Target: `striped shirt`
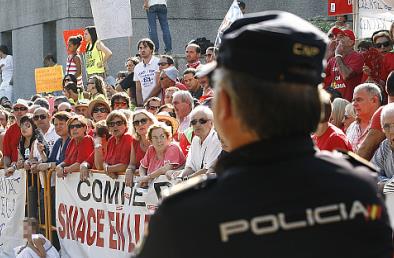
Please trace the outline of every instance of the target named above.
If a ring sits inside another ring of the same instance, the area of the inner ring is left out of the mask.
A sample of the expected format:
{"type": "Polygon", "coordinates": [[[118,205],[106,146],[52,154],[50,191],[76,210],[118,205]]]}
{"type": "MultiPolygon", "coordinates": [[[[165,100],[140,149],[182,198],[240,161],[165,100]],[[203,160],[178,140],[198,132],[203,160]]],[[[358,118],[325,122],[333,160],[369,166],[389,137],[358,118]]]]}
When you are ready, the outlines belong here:
{"type": "Polygon", "coordinates": [[[380,145],[376,152],[375,153],[371,161],[371,162],[381,169],[378,173],[380,182],[381,181],[386,181],[390,179],[394,176],[394,158],[393,151],[391,147],[388,139],[385,139],[380,145]]]}
{"type": "MultiPolygon", "coordinates": [[[[71,74],[75,75],[77,71],[77,66],[75,62],[74,61],[74,57],[76,57],[81,58],[78,55],[74,54],[73,55],[69,55],[67,58],[66,67],[66,74],[71,74]]],[[[77,82],[78,86],[83,86],[82,75],[77,78],[77,82]]],[[[81,70],[82,72],[82,69],[81,70]]]]}
{"type": "Polygon", "coordinates": [[[353,151],[356,152],[357,152],[360,146],[360,145],[365,138],[369,129],[370,125],[363,131],[361,127],[360,128],[360,124],[357,120],[350,124],[350,125],[346,131],[346,135],[348,139],[352,146],[353,151]]]}

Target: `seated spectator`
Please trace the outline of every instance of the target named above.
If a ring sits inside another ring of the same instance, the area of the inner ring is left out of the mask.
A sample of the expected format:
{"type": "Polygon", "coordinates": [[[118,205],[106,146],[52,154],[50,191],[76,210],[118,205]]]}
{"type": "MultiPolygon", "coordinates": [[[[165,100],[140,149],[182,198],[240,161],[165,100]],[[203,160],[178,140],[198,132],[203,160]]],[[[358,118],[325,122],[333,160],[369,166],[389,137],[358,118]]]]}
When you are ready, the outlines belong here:
{"type": "Polygon", "coordinates": [[[156,97],[151,97],[145,102],[144,107],[147,111],[153,114],[156,114],[161,105],[160,106],[161,101],[160,98],[156,97]]]}
{"type": "Polygon", "coordinates": [[[67,122],[68,130],[71,140],[66,150],[65,156],[65,160],[56,167],[56,173],[58,177],[64,177],[73,172],[79,171],[80,164],[86,160],[90,156],[94,149],[94,145],[93,140],[91,136],[87,135],[87,121],[85,117],[76,115],[70,118],[67,122]]]}
{"type": "Polygon", "coordinates": [[[90,100],[95,100],[100,99],[105,101],[107,99],[106,94],[105,83],[101,77],[97,75],[92,75],[88,80],[87,86],[87,90],[90,94],[90,100]]]}
{"type": "Polygon", "coordinates": [[[350,103],[350,102],[344,99],[340,98],[336,98],[332,103],[332,111],[331,116],[329,122],[333,125],[342,130],[343,130],[343,122],[345,111],[345,109],[346,105],[350,103]]]}
{"type": "Polygon", "coordinates": [[[218,135],[214,129],[213,122],[213,114],[212,110],[204,106],[197,106],[191,113],[191,126],[193,127],[194,135],[187,158],[185,168],[181,173],[174,173],[173,177],[180,175],[180,177],[185,178],[206,173],[214,164],[222,150],[218,135]]]}
{"type": "Polygon", "coordinates": [[[186,86],[191,94],[193,98],[198,99],[203,95],[203,90],[200,86],[199,82],[196,77],[195,79],[196,69],[192,68],[189,68],[185,70],[183,74],[183,81],[186,86]]]}
{"type": "Polygon", "coordinates": [[[394,104],[391,103],[387,105],[382,109],[381,117],[381,121],[382,127],[386,137],[386,139],[382,142],[372,158],[371,162],[381,169],[378,171],[379,177],[379,181],[384,182],[392,178],[394,174],[394,157],[393,153],[394,147],[394,104]]]}
{"type": "Polygon", "coordinates": [[[148,132],[148,138],[152,145],[150,145],[144,157],[141,161],[141,164],[139,170],[140,175],[139,182],[142,184],[148,183],[161,175],[164,175],[167,171],[177,169],[183,167],[185,161],[185,157],[178,145],[172,143],[171,129],[163,123],[158,123],[149,127],[148,132]]]}
{"type": "Polygon", "coordinates": [[[179,122],[167,112],[161,112],[156,115],[156,117],[159,122],[163,122],[164,123],[172,128],[171,133],[173,137],[174,140],[178,138],[177,133],[178,135],[179,122]]]}
{"type": "Polygon", "coordinates": [[[190,113],[193,109],[194,107],[194,103],[193,99],[191,95],[188,91],[178,91],[174,93],[172,105],[174,106],[178,121],[179,121],[180,125],[179,129],[180,133],[183,133],[188,127],[189,129],[191,119],[190,118],[190,113]]]}
{"type": "Polygon", "coordinates": [[[64,96],[59,96],[55,98],[54,103],[54,107],[53,114],[59,111],[58,108],[58,106],[62,103],[66,103],[64,102],[68,103],[68,99],[64,96]]]}
{"type": "Polygon", "coordinates": [[[107,117],[110,112],[110,107],[106,100],[96,99],[98,100],[94,100],[89,103],[88,110],[89,118],[90,116],[93,120],[96,123],[103,120],[106,120],[107,117]]]}
{"type": "Polygon", "coordinates": [[[202,95],[199,99],[199,102],[204,105],[204,101],[205,102],[212,99],[214,93],[212,88],[212,84],[211,75],[213,71],[216,67],[216,62],[211,62],[211,63],[203,65],[202,65],[197,69],[195,77],[198,79],[199,84],[203,91],[202,95]]]}
{"type": "Polygon", "coordinates": [[[72,82],[76,84],[77,86],[77,77],[76,79],[75,75],[71,74],[66,74],[63,78],[62,84],[63,88],[64,88],[67,83],[72,82]]]}
{"type": "Polygon", "coordinates": [[[57,108],[57,112],[66,112],[71,113],[72,111],[72,107],[70,103],[68,102],[63,102],[59,104],[57,108]]]}
{"type": "Polygon", "coordinates": [[[113,95],[111,99],[111,109],[113,110],[126,109],[130,109],[130,97],[124,92],[118,92],[113,95]]]}
{"type": "Polygon", "coordinates": [[[218,48],[211,46],[206,49],[205,55],[205,59],[206,63],[210,63],[211,62],[216,61],[216,57],[218,52],[218,48]]]}
{"type": "Polygon", "coordinates": [[[88,110],[89,101],[86,99],[80,99],[75,103],[74,108],[74,110],[77,115],[81,115],[87,118],[89,117],[88,110]]]}
{"type": "Polygon", "coordinates": [[[175,64],[173,57],[169,55],[161,55],[160,58],[158,65],[159,65],[159,71],[161,71],[169,67],[174,66],[174,62],[175,64]]]}
{"type": "Polygon", "coordinates": [[[89,157],[89,158],[80,165],[80,180],[82,181],[86,180],[89,176],[89,168],[98,169],[103,169],[104,158],[105,158],[107,151],[107,147],[108,141],[111,135],[109,133],[108,128],[106,124],[106,120],[101,120],[95,124],[94,133],[94,151],[89,157]]]}
{"type": "Polygon", "coordinates": [[[126,171],[125,177],[126,185],[131,187],[132,183],[132,179],[140,165],[140,161],[144,158],[146,152],[150,144],[148,137],[147,138],[148,129],[150,126],[158,122],[155,116],[145,110],[137,110],[131,118],[132,122],[132,127],[133,143],[131,148],[130,157],[130,162],[128,167],[126,171]]]}
{"type": "Polygon", "coordinates": [[[50,107],[49,103],[47,99],[40,97],[42,98],[38,98],[32,103],[35,105],[40,105],[38,106],[43,107],[47,109],[48,111],[50,108],[50,107]]]}
{"type": "Polygon", "coordinates": [[[77,86],[77,84],[73,82],[69,82],[65,84],[64,89],[64,94],[68,99],[69,102],[73,105],[75,105],[77,102],[79,98],[80,94],[82,94],[83,90],[83,88],[77,86]]]}
{"type": "Polygon", "coordinates": [[[60,256],[57,250],[52,244],[45,236],[41,234],[37,234],[38,227],[36,218],[25,218],[23,221],[23,238],[27,241],[24,246],[20,246],[15,248],[15,252],[16,258],[37,257],[55,258],[59,258],[60,256]]]}
{"type": "Polygon", "coordinates": [[[344,117],[342,123],[343,121],[343,132],[346,132],[349,127],[356,119],[356,114],[353,106],[352,103],[350,103],[346,105],[345,110],[344,117]]]}
{"type": "Polygon", "coordinates": [[[158,111],[158,113],[165,112],[167,112],[171,117],[176,118],[175,109],[172,105],[173,104],[166,104],[162,106],[161,106],[158,111]]]}
{"type": "Polygon", "coordinates": [[[165,90],[164,101],[165,104],[172,104],[173,96],[174,93],[180,90],[178,89],[180,88],[174,87],[170,87],[165,90]]]}
{"type": "Polygon", "coordinates": [[[165,95],[165,90],[170,87],[176,87],[180,89],[181,90],[188,90],[188,88],[183,84],[178,81],[178,77],[179,73],[175,66],[171,66],[167,68],[162,70],[160,74],[161,97],[164,101],[165,95]]]}
{"type": "Polygon", "coordinates": [[[112,136],[109,139],[107,147],[107,152],[104,161],[103,167],[106,174],[113,178],[117,178],[116,173],[120,172],[124,172],[128,166],[130,161],[130,156],[131,148],[133,140],[132,136],[128,132],[128,125],[127,120],[125,115],[120,111],[115,110],[110,113],[106,119],[106,123],[112,136]]]}
{"type": "Polygon", "coordinates": [[[337,150],[352,151],[352,147],[350,143],[347,139],[345,134],[339,128],[328,122],[331,115],[332,108],[328,94],[325,97],[324,95],[322,100],[323,104],[324,114],[315,132],[312,136],[316,146],[321,150],[325,150],[330,151],[337,150]]]}

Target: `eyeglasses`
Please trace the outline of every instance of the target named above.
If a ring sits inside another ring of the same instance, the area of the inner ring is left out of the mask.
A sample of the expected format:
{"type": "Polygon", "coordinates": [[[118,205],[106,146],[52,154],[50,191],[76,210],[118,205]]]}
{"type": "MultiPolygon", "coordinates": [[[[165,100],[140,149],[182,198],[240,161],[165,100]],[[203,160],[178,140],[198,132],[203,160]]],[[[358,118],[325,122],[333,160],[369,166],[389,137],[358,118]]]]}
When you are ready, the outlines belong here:
{"type": "Polygon", "coordinates": [[[157,110],[161,107],[159,106],[153,106],[149,105],[148,108],[150,110],[157,110]]]}
{"type": "Polygon", "coordinates": [[[69,109],[65,109],[66,112],[71,112],[73,110],[69,109]]]}
{"type": "Polygon", "coordinates": [[[41,115],[37,115],[33,116],[33,120],[37,121],[40,120],[44,120],[48,117],[46,115],[42,114],[41,115]]]}
{"type": "Polygon", "coordinates": [[[141,120],[137,120],[133,121],[133,125],[135,126],[144,125],[148,122],[148,119],[146,118],[142,118],[141,120]]]}
{"type": "Polygon", "coordinates": [[[124,121],[118,120],[119,121],[115,121],[109,122],[107,123],[108,127],[114,127],[116,124],[116,126],[120,126],[124,124],[124,121]]]}
{"type": "Polygon", "coordinates": [[[204,119],[200,118],[202,119],[200,119],[196,120],[198,119],[191,120],[190,124],[193,125],[195,125],[199,122],[201,125],[205,124],[210,120],[204,119]]]}
{"type": "Polygon", "coordinates": [[[69,128],[70,130],[75,128],[79,129],[85,126],[82,124],[72,124],[74,125],[70,125],[69,128]]]}
{"type": "Polygon", "coordinates": [[[160,77],[160,79],[161,81],[166,79],[167,78],[169,77],[160,77]]]}
{"type": "Polygon", "coordinates": [[[116,107],[123,106],[127,106],[127,102],[114,102],[114,106],[116,107]]]}
{"type": "Polygon", "coordinates": [[[377,48],[386,47],[390,46],[390,42],[388,41],[387,41],[380,43],[376,43],[375,46],[377,48]]]}
{"type": "Polygon", "coordinates": [[[388,123],[383,125],[383,130],[387,132],[389,132],[393,130],[394,130],[394,123],[388,123]]]}
{"type": "Polygon", "coordinates": [[[93,109],[93,113],[98,113],[99,112],[104,113],[108,113],[108,110],[106,108],[102,107],[100,108],[98,107],[93,109]]]}
{"type": "Polygon", "coordinates": [[[29,109],[26,107],[15,107],[12,109],[16,112],[21,111],[26,111],[29,109]]]}
{"type": "Polygon", "coordinates": [[[161,62],[157,64],[160,66],[164,66],[169,64],[165,62],[161,62]]]}

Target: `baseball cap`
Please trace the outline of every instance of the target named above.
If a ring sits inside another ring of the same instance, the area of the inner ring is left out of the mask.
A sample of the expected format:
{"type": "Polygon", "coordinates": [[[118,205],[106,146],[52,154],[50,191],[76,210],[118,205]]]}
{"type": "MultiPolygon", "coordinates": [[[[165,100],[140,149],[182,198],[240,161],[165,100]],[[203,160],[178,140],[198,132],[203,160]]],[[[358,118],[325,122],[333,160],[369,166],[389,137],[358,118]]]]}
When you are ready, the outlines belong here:
{"type": "Polygon", "coordinates": [[[241,72],[251,76],[269,81],[277,82],[281,81],[301,83],[305,83],[316,85],[321,82],[325,63],[324,59],[328,38],[325,34],[313,25],[305,20],[293,14],[282,11],[266,11],[246,15],[242,18],[235,21],[223,34],[218,56],[218,67],[223,67],[227,69],[241,72]]]}
{"type": "Polygon", "coordinates": [[[332,30],[332,34],[336,36],[339,35],[343,35],[348,37],[352,40],[355,41],[355,36],[353,32],[354,31],[348,30],[342,30],[338,28],[333,28],[332,30]]]}
{"type": "Polygon", "coordinates": [[[179,71],[177,70],[175,66],[171,66],[165,69],[163,69],[163,71],[170,79],[171,80],[173,81],[177,81],[178,75],[179,75],[179,71]]]}

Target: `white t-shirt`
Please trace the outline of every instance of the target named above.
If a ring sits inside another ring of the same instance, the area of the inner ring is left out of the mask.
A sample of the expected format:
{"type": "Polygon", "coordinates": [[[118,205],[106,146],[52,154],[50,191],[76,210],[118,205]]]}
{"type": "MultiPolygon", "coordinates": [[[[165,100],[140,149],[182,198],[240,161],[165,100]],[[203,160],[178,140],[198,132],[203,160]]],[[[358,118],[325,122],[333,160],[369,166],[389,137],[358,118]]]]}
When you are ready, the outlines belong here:
{"type": "Polygon", "coordinates": [[[155,88],[156,84],[156,74],[159,70],[159,66],[158,64],[160,59],[157,57],[153,56],[148,64],[144,64],[143,62],[138,63],[135,67],[134,70],[134,81],[139,81],[141,84],[141,86],[143,102],[148,98],[152,90],[155,88]]]}
{"type": "Polygon", "coordinates": [[[195,172],[201,169],[209,169],[214,164],[222,150],[221,144],[219,140],[218,136],[215,130],[212,128],[210,132],[202,144],[201,145],[201,140],[198,136],[194,136],[191,144],[189,152],[187,158],[185,167],[191,167],[195,172]]]}
{"type": "Polygon", "coordinates": [[[149,7],[153,5],[162,4],[167,5],[167,0],[149,0],[149,7]]]}
{"type": "Polygon", "coordinates": [[[13,72],[13,59],[11,55],[8,55],[4,58],[0,59],[0,64],[2,76],[2,81],[6,82],[10,82],[12,78],[13,72]]]}

